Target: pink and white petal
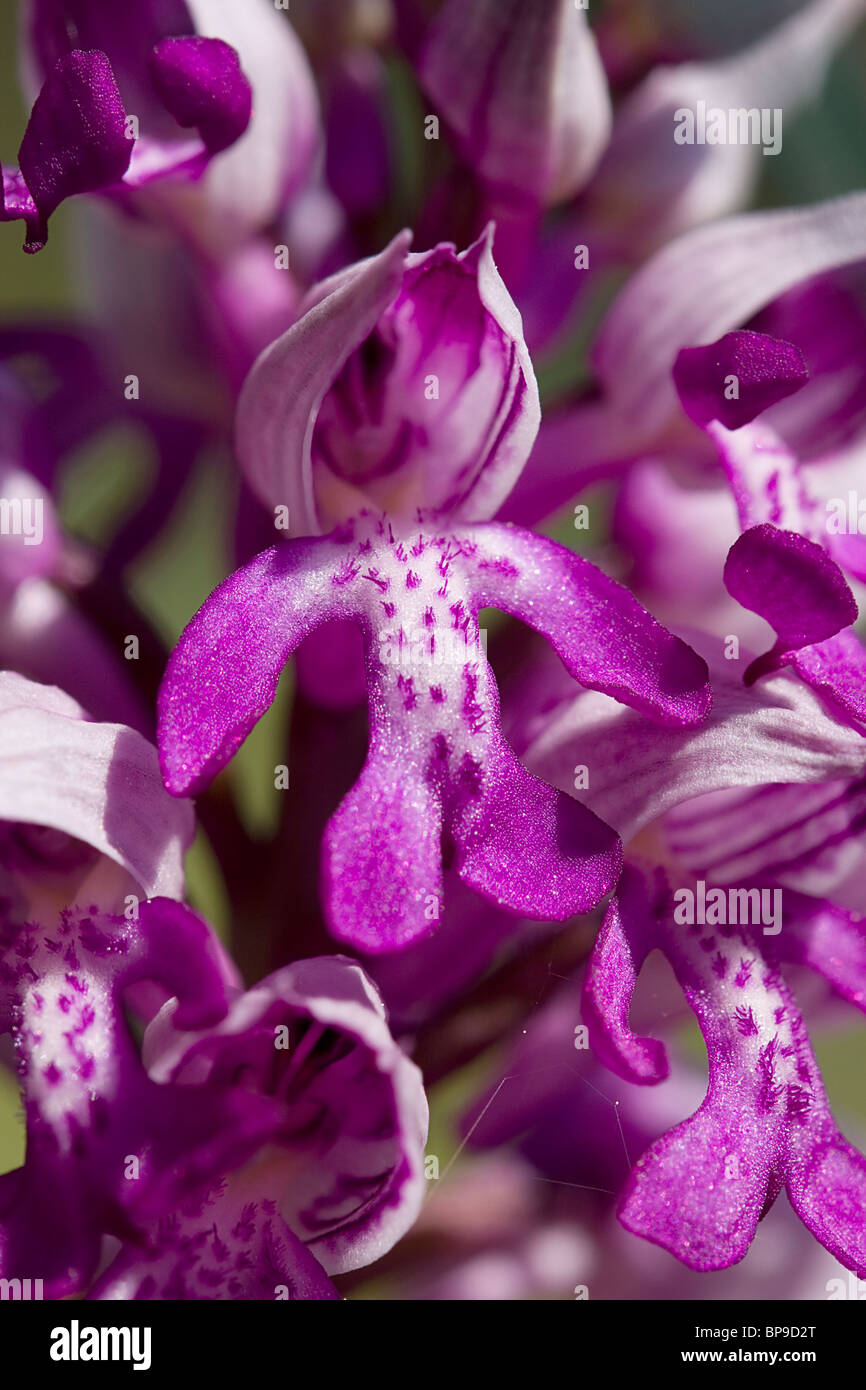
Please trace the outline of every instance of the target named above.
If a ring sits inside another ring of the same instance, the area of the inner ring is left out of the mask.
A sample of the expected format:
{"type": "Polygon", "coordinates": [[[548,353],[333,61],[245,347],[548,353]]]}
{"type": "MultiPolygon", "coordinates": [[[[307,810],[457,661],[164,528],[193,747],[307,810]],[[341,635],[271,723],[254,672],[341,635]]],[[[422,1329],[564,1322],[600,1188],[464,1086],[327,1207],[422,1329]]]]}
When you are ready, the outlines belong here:
{"type": "Polygon", "coordinates": [[[661,250],[631,278],[607,315],[597,340],[594,354],[597,370],[611,401],[631,428],[642,431],[645,439],[655,438],[678,408],[671,372],[680,348],[710,343],[747,322],[756,312],[796,284],[832,268],[866,259],[866,194],[854,193],[809,208],[751,213],[717,222],[681,237],[661,250]]]}
{"type": "Polygon", "coordinates": [[[379,255],[356,265],[314,288],[310,307],[289,330],[258,357],[247,378],[238,401],[236,441],[240,463],[252,488],[267,506],[287,505],[293,535],[318,534],[321,530],[317,513],[310,448],[318,406],[350,355],[368,336],[401,287],[411,234],[403,232],[379,255]]]}
{"type": "Polygon", "coordinates": [[[183,856],[193,836],[194,822],[190,803],[172,801],[162,787],[155,750],[140,734],[121,725],[89,723],[77,705],[61,693],[8,672],[0,674],[0,819],[49,826],[86,842],[125,868],[149,895],[182,896],[183,887],[183,856]]]}
{"type": "Polygon", "coordinates": [[[813,691],[790,673],[778,673],[752,689],[744,687],[738,673],[720,659],[713,669],[714,706],[703,726],[685,730],[649,725],[645,717],[600,693],[587,691],[563,700],[567,681],[559,675],[550,685],[550,697],[560,696],[553,712],[535,720],[536,728],[521,754],[529,767],[550,782],[570,791],[576,766],[588,767],[587,804],[628,842],[643,828],[678,804],[723,788],[760,786],[772,783],[823,783],[830,779],[860,776],[863,766],[863,739],[850,725],[832,716],[813,691]]]}

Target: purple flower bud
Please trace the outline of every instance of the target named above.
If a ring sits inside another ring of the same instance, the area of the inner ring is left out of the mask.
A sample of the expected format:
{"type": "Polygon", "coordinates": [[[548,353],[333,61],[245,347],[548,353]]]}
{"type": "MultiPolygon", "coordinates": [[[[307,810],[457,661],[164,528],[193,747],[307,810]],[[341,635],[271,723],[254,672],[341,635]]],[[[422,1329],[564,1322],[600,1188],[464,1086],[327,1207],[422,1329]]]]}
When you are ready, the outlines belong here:
{"type": "Polygon", "coordinates": [[[602,153],[610,132],[611,108],[605,75],[585,13],[570,0],[470,0],[448,0],[437,15],[418,59],[419,77],[437,112],[445,119],[463,156],[490,188],[546,205],[568,200],[583,186],[602,153]]]}

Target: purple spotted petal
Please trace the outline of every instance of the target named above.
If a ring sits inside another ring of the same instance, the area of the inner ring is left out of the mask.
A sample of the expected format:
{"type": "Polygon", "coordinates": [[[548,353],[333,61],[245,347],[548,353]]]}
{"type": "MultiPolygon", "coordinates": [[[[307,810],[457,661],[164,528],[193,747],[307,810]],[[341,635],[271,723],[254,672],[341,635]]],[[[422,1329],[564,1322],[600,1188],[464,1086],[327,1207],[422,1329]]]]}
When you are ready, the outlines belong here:
{"type": "Polygon", "coordinates": [[[513,912],[561,919],[590,906],[610,888],[618,870],[618,846],[606,827],[526,773],[501,741],[496,686],[481,649],[478,610],[491,604],[516,613],[548,635],[576,680],[608,691],[670,724],[698,724],[710,707],[705,663],[652,619],[625,590],[564,548],[506,527],[482,526],[438,534],[421,529],[397,531],[385,518],[362,517],[337,537],[286,543],[258,557],[217,589],[187,629],[171,658],[160,695],[160,748],[166,784],[175,795],[198,789],[230,758],[274,697],[280,673],[293,648],[315,627],[334,618],[354,620],[364,630],[371,727],[367,766],[325,832],[322,880],[331,930],[368,952],[393,949],[434,930],[440,914],[442,838],[456,846],[458,872],[466,883],[513,912]]]}
{"type": "MultiPolygon", "coordinates": [[[[293,650],[311,630],[329,618],[344,615],[344,586],[340,581],[342,554],[330,539],[294,542],[270,549],[228,578],[210,597],[185,630],[170,659],[159,695],[159,747],[165,784],[174,796],[192,794],[202,789],[232,756],[273,700],[280,674],[293,650]]],[[[353,576],[348,564],[346,582],[353,576]]]]}
{"type": "Polygon", "coordinates": [[[583,806],[527,772],[502,738],[492,741],[485,760],[483,788],[479,799],[473,786],[467,786],[463,805],[458,805],[453,832],[458,847],[457,866],[459,876],[485,898],[515,912],[526,912],[537,918],[560,921],[576,913],[587,911],[602,899],[618,876],[621,865],[621,847],[616,833],[583,806]]]}
{"type": "Polygon", "coordinates": [[[180,126],[198,129],[209,154],[213,155],[233,144],[245,131],[251,117],[252,95],[249,83],[241,70],[237,52],[220,39],[184,36],[164,39],[154,47],[149,57],[150,74],[161,100],[180,126]]]}
{"type": "Polygon", "coordinates": [[[748,423],[758,414],[778,401],[800,389],[808,379],[808,371],[801,353],[795,346],[758,333],[737,331],[725,335],[716,343],[705,347],[685,348],[679,352],[673,367],[674,381],[686,414],[700,426],[717,419],[728,429],[735,430],[748,423]]]}
{"type": "Polygon", "coordinates": [[[743,1258],[754,1236],[758,1221],[785,1184],[793,1207],[816,1237],[843,1263],[861,1275],[866,1267],[866,1240],[858,1217],[866,1194],[866,1160],[849,1146],[835,1127],[803,1022],[793,996],[776,968],[761,953],[760,936],[747,927],[703,925],[688,918],[680,890],[673,894],[658,874],[654,888],[629,869],[619,905],[610,909],[609,919],[618,936],[600,941],[588,973],[595,981],[591,996],[590,1032],[621,1073],[640,1075],[647,1042],[630,1033],[626,1013],[641,955],[656,946],[666,954],[700,1026],[708,1050],[709,1076],[707,1095],[696,1113],[654,1143],[636,1164],[618,1209],[625,1228],[666,1248],[693,1269],[723,1269],[743,1258]],[[639,953],[621,943],[638,939],[639,953]]]}
{"type": "Polygon", "coordinates": [[[573,677],[583,685],[604,692],[669,724],[697,724],[707,715],[711,702],[705,662],[689,647],[657,623],[626,590],[585,559],[547,539],[504,526],[492,525],[468,530],[466,543],[471,564],[473,597],[478,607],[495,606],[522,619],[547,637],[573,677]]]}
{"type": "Polygon", "coordinates": [[[29,226],[25,250],[37,251],[45,244],[48,217],[66,197],[116,184],[125,175],[134,145],[125,132],[126,115],[109,60],[103,52],[74,50],[58,60],[48,74],[33,107],[19,152],[20,170],[37,210],[39,220],[29,226]]]}
{"type": "Polygon", "coordinates": [[[125,1245],[87,1295],[93,1301],[206,1300],[319,1301],[340,1299],[339,1293],[307,1246],[294,1234],[278,1212],[272,1199],[249,1200],[229,1184],[185,1205],[164,1225],[160,1244],[153,1251],[125,1245]]]}
{"type": "Polygon", "coordinates": [[[146,980],[161,998],[180,993],[174,1004],[185,1019],[200,1025],[223,1016],[236,981],[235,972],[203,925],[175,904],[158,899],[141,906],[138,921],[68,909],[51,929],[5,923],[0,944],[0,992],[19,1058],[27,1134],[25,1165],[0,1180],[0,1275],[24,1278],[36,1258],[50,1298],[78,1292],[94,1274],[103,1234],[124,1237],[143,1230],[166,1202],[179,1201],[255,1149],[274,1117],[268,1101],[239,1104],[233,1095],[204,1096],[153,1084],[142,1068],[123,1012],[146,980]]]}

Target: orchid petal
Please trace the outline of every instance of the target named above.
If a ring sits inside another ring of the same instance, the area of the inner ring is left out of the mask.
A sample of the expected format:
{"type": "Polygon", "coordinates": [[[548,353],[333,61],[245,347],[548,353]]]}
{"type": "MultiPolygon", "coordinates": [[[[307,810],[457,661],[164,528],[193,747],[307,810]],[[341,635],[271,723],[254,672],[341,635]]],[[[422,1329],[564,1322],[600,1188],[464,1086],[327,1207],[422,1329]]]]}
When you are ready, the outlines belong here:
{"type": "Polygon", "coordinates": [[[705,663],[683,642],[666,631],[638,603],[628,591],[582,557],[548,539],[492,523],[465,533],[473,566],[473,592],[479,607],[495,606],[524,620],[546,636],[574,678],[589,688],[599,689],[665,723],[694,724],[703,720],[711,704],[705,663]]]}
{"type": "Polygon", "coordinates": [[[220,39],[191,36],[162,39],[148,55],[151,77],[162,102],[182,127],[195,127],[201,134],[206,150],[213,155],[233,144],[244,132],[250,120],[252,101],[250,85],[241,70],[236,52],[220,39]]]}
{"type": "Polygon", "coordinates": [[[48,74],[32,110],[19,153],[20,169],[38,212],[38,222],[29,226],[25,250],[37,251],[46,243],[48,218],[66,197],[112,185],[121,179],[129,166],[134,143],[125,134],[126,115],[110,64],[103,52],[75,50],[58,60],[48,74]]]}
{"type": "Polygon", "coordinates": [[[659,252],[633,276],[615,302],[603,324],[595,348],[596,367],[614,405],[632,428],[643,430],[645,439],[660,431],[677,409],[671,371],[678,351],[685,346],[711,343],[748,321],[758,310],[799,282],[832,268],[866,259],[866,195],[856,193],[805,209],[750,213],[715,223],[683,236],[659,252]]]}
{"type": "Polygon", "coordinates": [[[292,651],[312,629],[331,617],[341,616],[341,590],[334,576],[341,555],[330,540],[297,541],[270,549],[228,578],[210,597],[188,625],[170,659],[159,695],[159,742],[166,785],[174,796],[194,793],[204,786],[230,758],[274,699],[279,677],[292,651]]]}
{"type": "Polygon", "coordinates": [[[635,1036],[629,1026],[628,1015],[639,972],[653,944],[643,921],[649,910],[646,899],[647,887],[641,875],[627,867],[617,892],[608,908],[587,969],[582,996],[581,1015],[588,1028],[593,1052],[603,1064],[625,1079],[640,1084],[656,1084],[668,1076],[669,1066],[663,1044],[651,1038],[635,1036]]]}
{"type": "Polygon", "coordinates": [[[604,71],[584,12],[566,0],[542,0],[530,9],[515,0],[475,0],[468,8],[463,0],[448,0],[436,17],[418,60],[420,81],[451,129],[462,155],[490,186],[542,203],[565,201],[583,186],[598,160],[610,132],[611,110],[604,71]]]}
{"type": "Polygon", "coordinates": [[[193,836],[193,815],[189,803],[173,801],[162,789],[155,751],[138,733],[119,725],[88,723],[77,704],[59,692],[7,672],[0,675],[0,819],[50,826],[84,841],[129,871],[148,895],[181,896],[183,883],[183,854],[193,836]]]}
{"type": "Polygon", "coordinates": [[[724,335],[718,342],[705,347],[685,348],[679,352],[673,366],[673,377],[686,413],[700,426],[717,419],[728,429],[735,430],[748,423],[759,413],[799,389],[809,379],[806,364],[798,348],[760,333],[738,331],[724,335]],[[726,388],[732,382],[736,384],[736,394],[729,396],[726,388]]]}
{"type": "Polygon", "coordinates": [[[410,235],[403,232],[380,254],[318,287],[316,303],[280,338],[259,357],[246,380],[238,402],[236,437],[239,460],[254,491],[269,506],[286,505],[295,534],[317,534],[321,529],[317,520],[310,450],[314,418],[323,397],[353,350],[363,342],[399,291],[410,235]]]}

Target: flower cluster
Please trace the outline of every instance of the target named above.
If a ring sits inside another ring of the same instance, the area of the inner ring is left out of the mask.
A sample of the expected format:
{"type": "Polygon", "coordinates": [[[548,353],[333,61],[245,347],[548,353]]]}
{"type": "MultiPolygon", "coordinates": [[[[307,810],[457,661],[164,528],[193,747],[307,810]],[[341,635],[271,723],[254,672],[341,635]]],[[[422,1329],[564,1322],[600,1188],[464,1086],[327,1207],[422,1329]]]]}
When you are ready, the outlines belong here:
{"type": "Polygon", "coordinates": [[[625,1],[594,14],[572,0],[300,0],[290,8],[264,0],[21,0],[18,61],[27,110],[16,163],[3,166],[0,221],[23,221],[25,258],[5,232],[26,290],[0,321],[0,1131],[19,1155],[0,1176],[0,1280],[5,1290],[37,1278],[51,1300],[504,1299],[667,1296],[752,1295],[757,1240],[777,1297],[821,1297],[834,1276],[866,1278],[866,1168],[856,1110],[836,1120],[819,1067],[820,1038],[842,1009],[866,1010],[866,652],[858,625],[866,556],[866,191],[779,207],[788,119],[816,107],[829,65],[862,37],[866,0],[808,0],[785,17],[763,2],[727,34],[625,1]],[[66,258],[72,305],[40,318],[27,300],[66,258]],[[708,1058],[707,1085],[695,1063],[693,1015],[708,1058]]]}

